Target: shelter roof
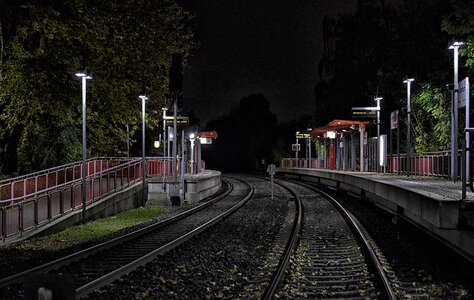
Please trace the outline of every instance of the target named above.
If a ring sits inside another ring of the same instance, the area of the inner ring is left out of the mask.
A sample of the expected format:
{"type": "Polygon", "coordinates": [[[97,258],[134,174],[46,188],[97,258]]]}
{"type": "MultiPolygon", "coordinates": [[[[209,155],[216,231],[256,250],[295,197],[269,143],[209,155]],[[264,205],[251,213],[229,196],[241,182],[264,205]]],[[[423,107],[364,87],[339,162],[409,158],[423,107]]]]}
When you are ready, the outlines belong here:
{"type": "Polygon", "coordinates": [[[371,123],[370,121],[363,121],[345,120],[335,119],[324,126],[313,129],[310,134],[313,136],[323,135],[325,133],[329,131],[337,131],[364,128],[368,125],[372,124],[371,123]]]}

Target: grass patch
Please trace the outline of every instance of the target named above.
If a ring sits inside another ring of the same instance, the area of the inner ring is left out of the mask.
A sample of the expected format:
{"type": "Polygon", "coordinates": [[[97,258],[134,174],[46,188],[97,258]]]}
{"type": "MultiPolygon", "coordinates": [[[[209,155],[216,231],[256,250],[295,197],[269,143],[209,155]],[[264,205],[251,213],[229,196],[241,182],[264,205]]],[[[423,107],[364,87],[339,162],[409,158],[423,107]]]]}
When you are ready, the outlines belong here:
{"type": "Polygon", "coordinates": [[[168,208],[161,206],[152,206],[148,207],[143,207],[123,212],[117,215],[92,221],[85,224],[70,227],[60,232],[47,236],[26,241],[18,245],[18,248],[36,250],[47,250],[47,251],[64,249],[72,246],[78,244],[116,232],[124,228],[142,223],[169,211],[168,208]]]}

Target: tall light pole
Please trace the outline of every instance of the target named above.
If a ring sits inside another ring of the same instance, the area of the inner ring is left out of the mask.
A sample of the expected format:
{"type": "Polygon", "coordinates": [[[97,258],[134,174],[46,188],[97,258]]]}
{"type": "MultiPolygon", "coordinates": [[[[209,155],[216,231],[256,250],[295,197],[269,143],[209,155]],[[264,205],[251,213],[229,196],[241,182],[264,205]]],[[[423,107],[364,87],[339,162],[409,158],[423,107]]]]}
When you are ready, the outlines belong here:
{"type": "Polygon", "coordinates": [[[166,113],[167,109],[165,106],[163,109],[162,107],[163,115],[163,190],[166,190],[166,180],[165,180],[167,168],[166,155],[166,145],[167,141],[166,126],[166,113]]]}
{"type": "Polygon", "coordinates": [[[309,136],[307,140],[309,144],[308,155],[309,153],[308,168],[310,168],[312,167],[312,160],[311,145],[312,141],[311,134],[310,134],[312,130],[312,128],[308,126],[307,131],[307,132],[309,136]]]}
{"type": "Polygon", "coordinates": [[[86,160],[87,156],[86,129],[86,84],[87,80],[91,80],[93,78],[85,72],[78,72],[74,75],[82,79],[82,222],[85,223],[86,219],[86,214],[87,188],[86,184],[87,170],[86,160]]]}
{"type": "Polygon", "coordinates": [[[377,161],[376,159],[377,164],[376,168],[377,172],[380,172],[380,108],[381,110],[380,101],[384,98],[380,97],[377,97],[373,100],[377,102],[377,151],[376,155],[377,161]]]}
{"type": "Polygon", "coordinates": [[[195,133],[191,133],[189,136],[191,144],[191,158],[190,162],[191,166],[191,174],[194,174],[194,145],[196,136],[195,133]]]}
{"type": "Polygon", "coordinates": [[[451,180],[457,180],[458,166],[457,154],[458,146],[458,99],[459,95],[458,91],[459,87],[458,76],[458,48],[465,44],[462,42],[455,42],[448,48],[453,50],[454,60],[454,94],[452,106],[451,123],[452,128],[451,129],[451,180]]]}
{"type": "Polygon", "coordinates": [[[412,78],[403,81],[407,86],[407,176],[411,176],[411,83],[415,80],[412,78]]]}
{"type": "MultiPolygon", "coordinates": [[[[296,143],[297,147],[296,145],[295,158],[295,167],[298,167],[299,166],[298,162],[299,146],[299,142],[297,137],[296,138],[296,143]]],[[[299,131],[297,131],[296,134],[297,135],[299,134],[299,131]]]]}
{"type": "Polygon", "coordinates": [[[142,205],[144,205],[146,201],[146,171],[145,150],[145,103],[148,98],[146,95],[140,95],[139,97],[142,101],[142,205]]]}
{"type": "Polygon", "coordinates": [[[129,128],[129,124],[126,125],[127,135],[127,158],[130,158],[130,141],[129,128]]]}

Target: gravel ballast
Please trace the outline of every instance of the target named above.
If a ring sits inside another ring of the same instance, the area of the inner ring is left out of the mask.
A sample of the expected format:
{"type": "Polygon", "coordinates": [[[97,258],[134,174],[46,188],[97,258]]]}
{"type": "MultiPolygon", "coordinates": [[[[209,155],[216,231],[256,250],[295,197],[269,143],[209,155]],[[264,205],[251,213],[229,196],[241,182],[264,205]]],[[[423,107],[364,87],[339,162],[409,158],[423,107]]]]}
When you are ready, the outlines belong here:
{"type": "Polygon", "coordinates": [[[159,257],[150,263],[100,291],[89,295],[91,299],[102,299],[106,298],[121,299],[211,299],[241,297],[250,297],[246,287],[250,286],[259,269],[267,260],[268,251],[279,231],[287,213],[289,195],[277,187],[275,189],[275,199],[270,199],[270,182],[259,179],[245,178],[255,186],[255,194],[246,205],[225,220],[214,227],[166,254],[159,257]]]}

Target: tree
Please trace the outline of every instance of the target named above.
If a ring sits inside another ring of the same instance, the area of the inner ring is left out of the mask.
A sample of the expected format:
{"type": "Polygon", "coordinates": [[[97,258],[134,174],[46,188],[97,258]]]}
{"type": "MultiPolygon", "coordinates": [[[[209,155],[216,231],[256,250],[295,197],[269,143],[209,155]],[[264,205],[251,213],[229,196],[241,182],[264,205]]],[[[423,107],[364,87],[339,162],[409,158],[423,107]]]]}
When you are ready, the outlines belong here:
{"type": "Polygon", "coordinates": [[[168,70],[172,52],[182,52],[185,58],[189,56],[194,46],[192,33],[189,26],[191,17],[172,0],[88,1],[73,0],[39,1],[25,1],[24,9],[28,12],[18,25],[13,36],[6,42],[7,46],[1,68],[3,75],[0,87],[0,102],[2,130],[0,143],[2,147],[2,168],[7,174],[17,170],[23,173],[73,161],[80,158],[81,120],[80,82],[74,75],[76,70],[85,68],[93,74],[93,81],[89,82],[87,122],[89,156],[114,156],[125,148],[126,125],[141,122],[140,107],[137,96],[144,86],[150,98],[147,109],[147,126],[157,126],[168,85],[168,70]]]}
{"type": "Polygon", "coordinates": [[[387,120],[390,112],[406,105],[402,80],[407,76],[414,76],[418,82],[430,82],[444,85],[447,81],[449,58],[446,52],[447,35],[439,30],[443,15],[452,9],[449,1],[437,0],[406,0],[396,6],[385,0],[359,0],[354,14],[341,16],[337,19],[326,18],[323,24],[324,47],[324,55],[319,64],[320,80],[315,89],[316,101],[315,125],[326,124],[332,118],[349,118],[352,106],[374,106],[373,98],[377,95],[384,98],[382,105],[382,120],[387,120]]]}
{"type": "Polygon", "coordinates": [[[466,57],[465,66],[470,69],[471,74],[474,70],[474,1],[470,0],[459,0],[454,2],[454,11],[445,17],[442,23],[442,29],[456,39],[462,39],[465,43],[465,47],[462,47],[459,52],[461,57],[466,57]]]}
{"type": "Polygon", "coordinates": [[[415,138],[415,152],[427,152],[440,151],[449,149],[451,143],[450,120],[450,98],[447,93],[446,89],[436,88],[429,84],[423,84],[421,91],[412,97],[412,112],[415,122],[414,128],[415,138]]]}

